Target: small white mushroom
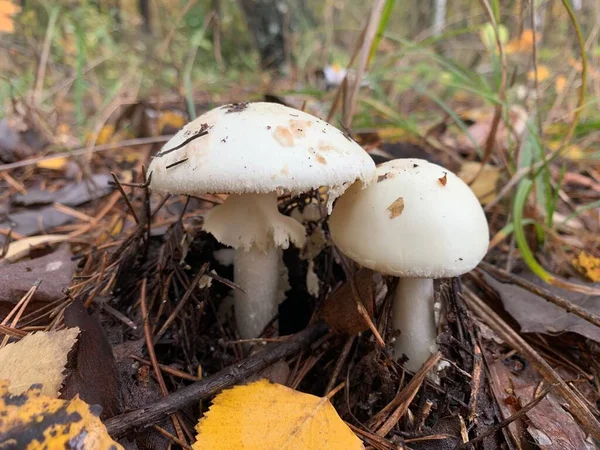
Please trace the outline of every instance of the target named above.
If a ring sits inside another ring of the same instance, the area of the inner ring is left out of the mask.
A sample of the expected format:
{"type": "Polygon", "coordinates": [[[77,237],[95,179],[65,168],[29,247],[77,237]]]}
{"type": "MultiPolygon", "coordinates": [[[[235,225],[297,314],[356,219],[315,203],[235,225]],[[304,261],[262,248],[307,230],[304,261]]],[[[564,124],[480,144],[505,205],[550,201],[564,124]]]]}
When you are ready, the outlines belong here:
{"type": "Polygon", "coordinates": [[[280,251],[292,244],[302,248],[306,239],[304,226],[294,219],[279,213],[277,205],[278,192],[283,191],[298,194],[322,187],[329,187],[329,204],[352,183],[357,180],[368,182],[374,174],[375,166],[369,155],[343,132],[314,116],[279,104],[258,102],[227,105],[211,110],[187,125],[170,140],[156,156],[150,165],[151,189],[164,193],[198,195],[209,193],[230,194],[224,203],[212,209],[204,218],[204,229],[212,234],[222,243],[235,249],[234,268],[235,280],[246,292],[235,291],[235,313],[238,329],[243,339],[257,337],[269,321],[276,315],[278,307],[280,251]]]}
{"type": "Polygon", "coordinates": [[[418,159],[398,159],[378,165],[375,181],[365,190],[360,181],[351,186],[336,203],[330,218],[330,229],[333,240],[341,252],[361,265],[382,273],[400,277],[393,304],[392,326],[401,332],[395,343],[395,354],[397,358],[405,354],[408,358],[407,369],[417,371],[432,352],[436,351],[436,325],[434,319],[434,298],[433,279],[458,276],[471,270],[483,259],[489,245],[489,232],[486,218],[478,200],[469,187],[458,177],[443,167],[418,159]]]}

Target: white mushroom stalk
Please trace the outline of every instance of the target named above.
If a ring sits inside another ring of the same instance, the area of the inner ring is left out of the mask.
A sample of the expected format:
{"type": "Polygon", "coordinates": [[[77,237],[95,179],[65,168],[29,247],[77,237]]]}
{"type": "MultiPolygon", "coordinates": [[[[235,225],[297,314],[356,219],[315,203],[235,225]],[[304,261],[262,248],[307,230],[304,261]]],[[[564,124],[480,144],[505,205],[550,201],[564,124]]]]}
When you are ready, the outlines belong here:
{"type": "Polygon", "coordinates": [[[234,290],[234,309],[237,326],[241,339],[247,339],[259,336],[267,324],[276,316],[281,298],[279,291],[279,269],[282,249],[287,249],[291,241],[295,246],[303,248],[306,238],[304,226],[294,219],[279,213],[277,205],[277,193],[264,194],[232,194],[224,202],[207,213],[204,220],[204,229],[215,236],[218,241],[235,249],[234,270],[234,281],[246,291],[234,290]]]}
{"type": "Polygon", "coordinates": [[[335,204],[329,223],[333,241],[345,255],[367,268],[400,278],[393,300],[392,327],[399,332],[395,342],[395,358],[408,357],[405,367],[411,371],[417,371],[436,348],[437,330],[434,317],[434,279],[458,276],[473,269],[486,254],[489,242],[489,232],[486,217],[474,193],[461,179],[443,167],[418,159],[398,159],[378,165],[376,172],[376,181],[365,189],[359,181],[351,186],[335,204]]]}
{"type": "Polygon", "coordinates": [[[269,321],[275,317],[281,299],[282,273],[280,259],[281,251],[291,244],[302,248],[306,239],[303,225],[291,218],[280,214],[277,207],[277,193],[283,191],[298,194],[322,187],[327,187],[331,201],[357,180],[368,182],[373,176],[375,165],[369,155],[346,134],[317,117],[298,110],[274,103],[255,102],[226,105],[209,111],[188,124],[173,137],[154,158],[148,169],[151,190],[164,193],[198,195],[209,193],[230,194],[224,202],[205,215],[204,229],[213,234],[218,241],[235,249],[234,280],[246,293],[235,292],[235,317],[241,337],[245,339],[257,337],[269,321]]]}
{"type": "Polygon", "coordinates": [[[396,340],[394,346],[394,353],[397,358],[405,354],[408,359],[404,367],[413,372],[418,371],[423,362],[433,353],[437,352],[437,329],[434,317],[434,292],[433,279],[427,278],[400,278],[394,296],[392,308],[392,326],[394,330],[400,330],[401,334],[396,340]]]}

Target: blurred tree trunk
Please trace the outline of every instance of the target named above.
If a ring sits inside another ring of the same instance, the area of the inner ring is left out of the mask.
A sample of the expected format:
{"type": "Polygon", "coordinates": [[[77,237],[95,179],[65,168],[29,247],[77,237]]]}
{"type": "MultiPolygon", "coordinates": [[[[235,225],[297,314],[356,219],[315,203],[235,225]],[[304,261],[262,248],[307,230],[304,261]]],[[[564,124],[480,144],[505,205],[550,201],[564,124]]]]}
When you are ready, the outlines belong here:
{"type": "Polygon", "coordinates": [[[142,17],[143,21],[143,29],[145,33],[151,34],[151,19],[150,4],[148,0],[138,0],[138,4],[139,12],[142,17]]]}
{"type": "Polygon", "coordinates": [[[239,0],[242,9],[246,18],[248,28],[252,34],[260,56],[261,67],[265,70],[272,70],[281,72],[285,65],[286,61],[286,50],[285,40],[290,31],[289,26],[290,19],[285,16],[290,14],[290,6],[286,0],[239,0]]]}
{"type": "Polygon", "coordinates": [[[437,37],[441,35],[444,28],[446,24],[446,20],[447,0],[435,0],[434,4],[433,25],[433,36],[437,37]]]}

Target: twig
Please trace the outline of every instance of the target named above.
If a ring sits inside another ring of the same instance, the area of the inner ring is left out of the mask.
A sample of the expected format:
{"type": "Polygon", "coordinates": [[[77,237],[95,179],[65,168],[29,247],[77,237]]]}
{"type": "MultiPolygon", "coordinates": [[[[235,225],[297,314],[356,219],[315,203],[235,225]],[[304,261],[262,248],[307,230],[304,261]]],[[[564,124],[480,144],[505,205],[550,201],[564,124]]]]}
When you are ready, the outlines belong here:
{"type": "Polygon", "coordinates": [[[419,390],[428,372],[433,369],[441,358],[441,353],[432,354],[421,368],[406,386],[405,388],[401,390],[391,403],[382,409],[383,410],[374,417],[380,423],[391,410],[391,412],[385,421],[376,429],[376,434],[383,437],[389,433],[392,429],[405,414],[410,404],[419,390]]]}
{"type": "Polygon", "coordinates": [[[140,409],[111,418],[105,424],[110,435],[114,437],[121,436],[131,429],[139,427],[144,428],[150,426],[170,414],[186,406],[203,399],[207,399],[221,390],[241,381],[255,373],[262,370],[276,362],[297,352],[315,341],[326,333],[328,327],[323,323],[317,323],[298,333],[284,342],[275,345],[269,349],[258,353],[240,362],[226,368],[213,375],[179,390],[156,402],[140,409]]]}
{"type": "Polygon", "coordinates": [[[181,440],[167,431],[160,427],[156,425],[152,425],[152,428],[163,435],[184,448],[187,450],[193,450],[191,446],[184,441],[181,440]]]}
{"type": "MultiPolygon", "coordinates": [[[[40,162],[58,158],[70,158],[91,153],[87,147],[82,148],[78,148],[65,152],[57,153],[47,156],[28,159],[8,164],[0,165],[0,172],[11,170],[36,164],[40,162]]],[[[126,147],[130,147],[147,145],[166,142],[174,135],[163,135],[165,136],[160,136],[144,138],[140,138],[125,140],[120,142],[95,146],[91,152],[94,153],[119,149],[126,147]]]]}
{"type": "MultiPolygon", "coordinates": [[[[142,316],[144,323],[144,334],[148,353],[160,388],[164,397],[168,397],[168,391],[161,372],[155,352],[150,328],[146,297],[147,285],[147,277],[142,280],[140,300],[140,304],[142,316]]],[[[174,413],[171,417],[179,439],[185,441],[179,420],[174,413]]]]}
{"type": "Polygon", "coordinates": [[[351,349],[354,342],[355,338],[354,336],[349,336],[346,340],[343,347],[337,360],[336,365],[325,390],[326,395],[331,392],[335,384],[343,366],[349,355],[351,349]]]}
{"type": "Polygon", "coordinates": [[[53,34],[54,34],[54,30],[60,10],[60,6],[54,6],[51,10],[49,16],[49,20],[45,35],[41,57],[36,76],[36,83],[32,98],[34,105],[39,105],[41,97],[47,64],[50,52],[53,34]]]}
{"type": "Polygon", "coordinates": [[[364,37],[354,80],[354,84],[351,89],[348,97],[347,108],[342,121],[344,125],[349,128],[356,106],[356,97],[360,89],[362,78],[369,58],[371,47],[377,31],[378,25],[380,21],[382,12],[386,2],[385,0],[376,0],[372,8],[368,23],[366,27],[364,37]]]}
{"type": "Polygon", "coordinates": [[[157,342],[167,330],[186,304],[188,299],[190,298],[192,294],[198,286],[199,281],[206,272],[210,263],[204,263],[201,268],[195,276],[183,296],[177,304],[173,311],[155,336],[153,341],[157,342]]]}
{"type": "Polygon", "coordinates": [[[544,389],[536,398],[510,417],[502,421],[496,425],[490,428],[475,438],[467,442],[458,444],[455,448],[457,450],[465,449],[471,447],[499,431],[524,415],[540,403],[546,396],[556,385],[551,385],[544,389]]]}
{"type": "Polygon", "coordinates": [[[125,201],[137,225],[138,224],[140,223],[134,208],[128,196],[125,192],[122,186],[115,173],[111,171],[111,174],[114,180],[117,187],[125,201]]]}
{"type": "Polygon", "coordinates": [[[587,321],[600,328],[600,316],[596,315],[577,305],[550,292],[525,279],[485,262],[482,262],[478,265],[499,281],[514,284],[533,293],[542,298],[587,321]]]}
{"type": "MultiPolygon", "coordinates": [[[[160,369],[169,374],[187,380],[196,382],[201,381],[201,378],[196,377],[187,373],[170,367],[165,365],[159,364],[160,369]]],[[[130,355],[130,359],[131,358],[145,365],[152,366],[152,362],[139,357],[135,355],[130,355]]]]}

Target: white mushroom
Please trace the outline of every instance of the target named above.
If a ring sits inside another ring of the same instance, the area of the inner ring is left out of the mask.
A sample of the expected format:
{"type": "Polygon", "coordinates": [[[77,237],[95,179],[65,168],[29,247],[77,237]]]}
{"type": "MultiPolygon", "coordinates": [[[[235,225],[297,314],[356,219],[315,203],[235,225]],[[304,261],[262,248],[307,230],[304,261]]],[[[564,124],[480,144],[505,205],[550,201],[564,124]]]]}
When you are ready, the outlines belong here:
{"type": "Polygon", "coordinates": [[[325,186],[329,188],[330,203],[352,183],[357,180],[368,182],[374,174],[375,166],[368,154],[343,132],[314,116],[279,104],[258,102],[226,105],[209,111],[184,127],[161,150],[150,164],[151,188],[156,191],[177,194],[198,195],[208,193],[223,193],[230,194],[223,204],[212,209],[204,218],[204,229],[214,235],[219,242],[236,249],[234,273],[235,280],[246,292],[235,291],[235,316],[241,338],[252,338],[258,336],[269,321],[276,315],[278,307],[278,279],[281,249],[287,248],[290,242],[299,247],[304,246],[305,228],[294,219],[279,213],[277,205],[278,190],[297,194],[325,186]]]}
{"type": "Polygon", "coordinates": [[[375,180],[367,189],[362,189],[360,181],[350,187],[336,203],[330,218],[330,229],[333,240],[341,252],[361,265],[382,273],[400,277],[393,304],[392,326],[401,332],[395,343],[395,354],[397,358],[404,354],[408,357],[407,370],[416,371],[436,348],[436,325],[434,321],[434,300],[433,279],[458,276],[473,269],[486,254],[489,242],[488,224],[479,202],[468,186],[454,174],[440,166],[418,159],[398,159],[378,165],[375,180]]]}

